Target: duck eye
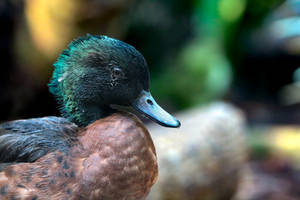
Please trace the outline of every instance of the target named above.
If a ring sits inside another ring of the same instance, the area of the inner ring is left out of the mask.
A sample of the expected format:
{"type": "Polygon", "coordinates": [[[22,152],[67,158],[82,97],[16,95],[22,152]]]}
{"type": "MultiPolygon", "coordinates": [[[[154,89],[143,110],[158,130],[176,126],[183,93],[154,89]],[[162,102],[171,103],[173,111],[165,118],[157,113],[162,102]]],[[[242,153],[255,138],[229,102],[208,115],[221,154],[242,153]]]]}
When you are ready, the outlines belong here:
{"type": "Polygon", "coordinates": [[[115,79],[121,78],[123,75],[123,74],[122,70],[118,67],[114,67],[112,71],[112,78],[115,79]]]}

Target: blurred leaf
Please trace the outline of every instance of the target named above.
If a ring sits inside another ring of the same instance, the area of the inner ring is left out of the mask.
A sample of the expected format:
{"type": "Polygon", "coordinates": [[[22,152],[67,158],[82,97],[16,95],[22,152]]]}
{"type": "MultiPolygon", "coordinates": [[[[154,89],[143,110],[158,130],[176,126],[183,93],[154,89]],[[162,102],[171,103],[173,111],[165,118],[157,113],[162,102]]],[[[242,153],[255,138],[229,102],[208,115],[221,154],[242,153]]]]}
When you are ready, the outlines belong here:
{"type": "Polygon", "coordinates": [[[222,19],[228,22],[233,22],[240,18],[242,15],[246,7],[246,0],[220,0],[219,5],[219,12],[222,19]],[[234,13],[233,11],[234,9],[234,13]]]}

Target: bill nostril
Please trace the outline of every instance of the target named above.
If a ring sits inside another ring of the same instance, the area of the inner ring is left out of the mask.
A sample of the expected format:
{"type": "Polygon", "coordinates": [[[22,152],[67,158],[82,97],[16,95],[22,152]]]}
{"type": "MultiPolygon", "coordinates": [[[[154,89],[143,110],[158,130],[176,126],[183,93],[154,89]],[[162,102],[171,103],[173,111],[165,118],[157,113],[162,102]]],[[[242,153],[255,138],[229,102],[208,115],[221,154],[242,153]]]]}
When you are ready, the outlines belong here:
{"type": "Polygon", "coordinates": [[[152,100],[148,99],[147,98],[147,102],[149,105],[153,105],[153,104],[152,100]]]}

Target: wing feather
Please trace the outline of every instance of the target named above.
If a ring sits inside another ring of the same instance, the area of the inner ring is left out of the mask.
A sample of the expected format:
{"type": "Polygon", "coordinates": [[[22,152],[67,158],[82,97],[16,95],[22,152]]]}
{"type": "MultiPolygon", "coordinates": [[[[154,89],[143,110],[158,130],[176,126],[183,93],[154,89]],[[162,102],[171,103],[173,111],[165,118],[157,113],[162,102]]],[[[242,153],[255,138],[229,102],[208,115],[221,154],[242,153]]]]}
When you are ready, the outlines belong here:
{"type": "Polygon", "coordinates": [[[35,118],[24,120],[19,120],[11,121],[0,124],[0,163],[15,162],[33,162],[48,153],[57,150],[64,152],[68,151],[70,147],[76,140],[77,133],[79,128],[73,123],[64,118],[50,116],[52,117],[35,118]]]}

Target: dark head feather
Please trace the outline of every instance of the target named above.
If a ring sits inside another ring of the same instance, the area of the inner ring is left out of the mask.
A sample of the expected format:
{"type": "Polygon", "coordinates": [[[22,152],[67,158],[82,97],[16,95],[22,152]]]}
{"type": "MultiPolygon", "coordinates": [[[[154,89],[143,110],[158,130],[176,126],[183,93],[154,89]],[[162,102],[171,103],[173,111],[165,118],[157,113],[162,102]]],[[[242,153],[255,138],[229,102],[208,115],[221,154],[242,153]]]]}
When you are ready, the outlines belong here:
{"type": "Polygon", "coordinates": [[[146,62],[142,55],[133,47],[121,41],[105,36],[100,36],[88,35],[75,40],[69,45],[67,49],[63,51],[57,61],[54,65],[55,69],[49,86],[50,92],[54,94],[59,103],[61,113],[65,117],[79,125],[86,125],[105,115],[104,112],[109,111],[108,104],[128,105],[136,98],[142,90],[149,90],[149,76],[146,62]],[[120,70],[120,76],[114,77],[114,69],[120,70]]]}

